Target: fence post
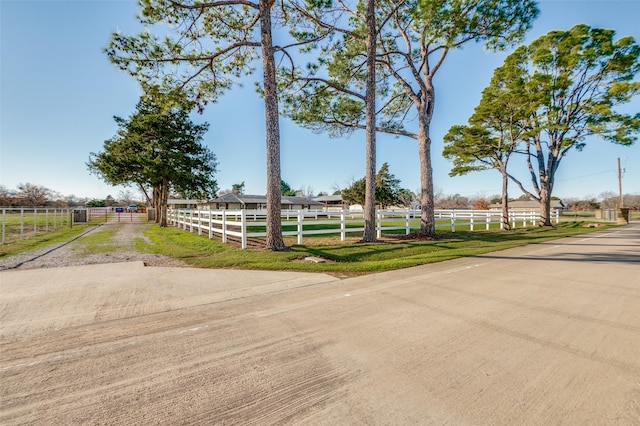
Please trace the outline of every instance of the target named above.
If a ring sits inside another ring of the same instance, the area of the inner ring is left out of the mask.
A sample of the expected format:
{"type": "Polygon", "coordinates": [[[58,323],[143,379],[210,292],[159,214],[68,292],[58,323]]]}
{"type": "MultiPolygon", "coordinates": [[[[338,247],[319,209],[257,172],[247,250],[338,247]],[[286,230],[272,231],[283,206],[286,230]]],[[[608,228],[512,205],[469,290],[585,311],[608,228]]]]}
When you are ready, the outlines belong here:
{"type": "Polygon", "coordinates": [[[452,210],[450,213],[451,223],[451,232],[455,232],[455,222],[456,218],[455,211],[452,210]]]}
{"type": "Polygon", "coordinates": [[[21,209],[20,212],[20,237],[21,239],[24,238],[24,209],[21,209]]]}
{"type": "Polygon", "coordinates": [[[2,244],[5,244],[5,232],[6,214],[6,209],[3,208],[2,211],[2,244]]]}
{"type": "Polygon", "coordinates": [[[409,235],[410,233],[410,211],[407,207],[406,214],[406,235],[409,235]]]}
{"type": "Polygon", "coordinates": [[[377,210],[377,221],[376,232],[377,238],[381,238],[382,224],[382,212],[381,210],[377,210]]]}
{"type": "Polygon", "coordinates": [[[343,209],[340,215],[340,223],[341,237],[341,241],[344,241],[346,238],[346,229],[345,216],[345,212],[343,209]]]}
{"type": "Polygon", "coordinates": [[[246,210],[242,208],[241,213],[241,248],[246,250],[247,246],[247,236],[246,215],[246,210]]]}
{"type": "Polygon", "coordinates": [[[302,210],[298,210],[297,223],[297,231],[298,235],[297,236],[298,244],[302,246],[303,232],[303,218],[304,214],[302,210]]]}
{"type": "Polygon", "coordinates": [[[227,243],[227,234],[226,215],[226,210],[223,210],[222,213],[222,243],[227,243]]]}
{"type": "Polygon", "coordinates": [[[475,210],[473,210],[471,211],[470,224],[470,231],[474,231],[474,222],[475,210]]]}
{"type": "Polygon", "coordinates": [[[213,216],[211,211],[211,207],[209,204],[208,213],[209,229],[208,227],[209,234],[208,236],[210,240],[211,239],[213,238],[213,216]]]}
{"type": "Polygon", "coordinates": [[[37,207],[34,207],[34,217],[33,215],[34,223],[34,236],[38,235],[37,234],[37,207]]]}
{"type": "Polygon", "coordinates": [[[490,228],[491,213],[492,212],[488,211],[484,214],[486,214],[486,219],[485,217],[486,225],[486,230],[489,230],[490,228]]]}

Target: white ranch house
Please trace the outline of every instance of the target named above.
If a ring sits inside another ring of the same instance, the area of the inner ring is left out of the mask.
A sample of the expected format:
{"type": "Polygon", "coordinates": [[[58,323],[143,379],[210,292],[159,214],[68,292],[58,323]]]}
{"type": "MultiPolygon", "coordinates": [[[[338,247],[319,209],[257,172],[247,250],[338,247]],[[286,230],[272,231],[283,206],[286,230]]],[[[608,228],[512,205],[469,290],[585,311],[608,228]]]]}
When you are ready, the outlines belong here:
{"type": "MultiPolygon", "coordinates": [[[[224,210],[261,210],[266,209],[267,199],[265,195],[246,195],[240,194],[228,193],[204,202],[198,202],[197,208],[201,209],[224,210]]],[[[281,206],[282,210],[298,210],[321,209],[323,204],[310,198],[297,196],[282,196],[281,201],[281,206]]]]}

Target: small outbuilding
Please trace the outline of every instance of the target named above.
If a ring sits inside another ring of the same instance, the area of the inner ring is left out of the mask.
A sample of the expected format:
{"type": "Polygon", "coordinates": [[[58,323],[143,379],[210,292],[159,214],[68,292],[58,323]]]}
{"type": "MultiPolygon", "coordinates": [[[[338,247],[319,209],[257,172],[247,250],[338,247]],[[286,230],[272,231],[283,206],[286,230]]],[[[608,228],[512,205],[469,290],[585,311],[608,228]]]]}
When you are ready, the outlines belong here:
{"type": "Polygon", "coordinates": [[[339,195],[329,195],[316,197],[313,199],[317,202],[322,203],[324,211],[340,211],[349,209],[349,203],[343,200],[342,195],[338,194],[339,195]]]}

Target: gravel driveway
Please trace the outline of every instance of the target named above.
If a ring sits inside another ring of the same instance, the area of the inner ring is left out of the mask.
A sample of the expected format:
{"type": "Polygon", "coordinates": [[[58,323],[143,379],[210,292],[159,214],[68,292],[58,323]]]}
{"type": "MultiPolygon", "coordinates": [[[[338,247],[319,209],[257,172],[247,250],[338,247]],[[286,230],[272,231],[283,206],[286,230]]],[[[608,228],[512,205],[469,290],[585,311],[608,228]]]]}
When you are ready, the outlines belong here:
{"type": "Polygon", "coordinates": [[[140,238],[146,239],[143,232],[146,225],[134,223],[121,223],[117,224],[104,224],[91,229],[70,241],[63,243],[54,244],[38,250],[7,257],[0,259],[0,270],[18,270],[72,266],[137,261],[142,261],[148,266],[172,266],[177,267],[190,266],[184,262],[165,256],[140,252],[135,250],[135,239],[140,238]],[[114,251],[96,252],[88,252],[85,238],[95,233],[104,231],[113,227],[118,230],[106,244],[117,247],[114,251]]]}

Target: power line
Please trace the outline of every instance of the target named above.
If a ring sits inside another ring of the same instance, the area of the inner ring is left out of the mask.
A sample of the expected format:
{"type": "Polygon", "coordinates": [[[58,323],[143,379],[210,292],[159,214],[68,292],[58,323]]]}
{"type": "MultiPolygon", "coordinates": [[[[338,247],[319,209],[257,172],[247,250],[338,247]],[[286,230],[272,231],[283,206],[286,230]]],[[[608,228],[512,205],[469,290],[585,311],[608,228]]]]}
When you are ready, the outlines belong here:
{"type": "Polygon", "coordinates": [[[603,171],[590,174],[581,176],[568,178],[560,179],[556,180],[556,182],[560,182],[564,181],[581,179],[594,176],[611,173],[615,173],[617,171],[613,170],[605,170],[607,171],[603,171]]]}

